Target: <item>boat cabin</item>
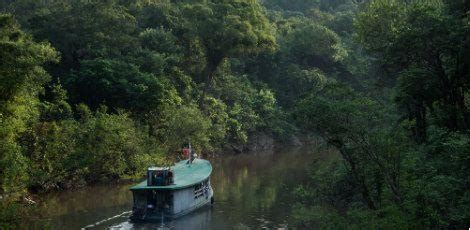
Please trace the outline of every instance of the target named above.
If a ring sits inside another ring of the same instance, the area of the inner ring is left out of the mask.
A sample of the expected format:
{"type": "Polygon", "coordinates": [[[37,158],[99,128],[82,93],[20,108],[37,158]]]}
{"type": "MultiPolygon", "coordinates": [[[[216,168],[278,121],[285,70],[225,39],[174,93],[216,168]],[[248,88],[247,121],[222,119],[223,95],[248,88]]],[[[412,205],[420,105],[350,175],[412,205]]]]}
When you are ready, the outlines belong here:
{"type": "Polygon", "coordinates": [[[136,221],[141,220],[149,221],[156,220],[160,221],[163,218],[175,218],[184,215],[213,201],[213,192],[210,183],[210,175],[212,171],[212,167],[209,161],[201,159],[192,159],[192,161],[186,160],[180,161],[170,168],[152,167],[147,170],[147,179],[141,183],[131,188],[134,198],[132,220],[136,221]]]}

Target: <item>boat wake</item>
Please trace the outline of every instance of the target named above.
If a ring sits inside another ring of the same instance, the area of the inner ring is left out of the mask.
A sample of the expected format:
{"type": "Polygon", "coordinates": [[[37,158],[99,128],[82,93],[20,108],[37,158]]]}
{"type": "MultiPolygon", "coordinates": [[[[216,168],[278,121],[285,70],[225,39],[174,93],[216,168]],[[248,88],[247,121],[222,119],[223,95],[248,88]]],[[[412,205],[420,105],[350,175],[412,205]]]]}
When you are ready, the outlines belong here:
{"type": "Polygon", "coordinates": [[[83,230],[92,228],[102,224],[106,222],[123,216],[128,215],[132,213],[132,211],[126,211],[122,213],[108,218],[97,222],[86,226],[80,229],[82,229],[83,230]]]}

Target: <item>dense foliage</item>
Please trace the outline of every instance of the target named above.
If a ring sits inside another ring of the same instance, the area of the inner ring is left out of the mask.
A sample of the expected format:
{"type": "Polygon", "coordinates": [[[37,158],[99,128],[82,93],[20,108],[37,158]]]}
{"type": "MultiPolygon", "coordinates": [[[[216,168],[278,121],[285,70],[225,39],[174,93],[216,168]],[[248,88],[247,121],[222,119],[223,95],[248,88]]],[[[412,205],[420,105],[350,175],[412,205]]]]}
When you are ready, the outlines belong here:
{"type": "MultiPolygon", "coordinates": [[[[356,228],[447,228],[454,229],[465,228],[470,221],[469,178],[468,170],[470,150],[468,119],[469,119],[470,68],[467,56],[470,43],[469,5],[462,1],[428,1],[374,0],[353,7],[352,22],[354,30],[344,33],[343,38],[353,37],[354,43],[349,43],[351,49],[358,46],[363,49],[355,51],[365,57],[354,60],[371,71],[361,87],[345,82],[331,82],[298,101],[295,113],[295,117],[299,123],[321,135],[328,143],[339,150],[340,157],[327,165],[317,165],[311,172],[312,184],[300,186],[296,192],[300,200],[293,212],[294,222],[303,227],[316,225],[325,228],[345,229],[356,228]]],[[[339,12],[332,10],[333,17],[339,12]]]]}
{"type": "Polygon", "coordinates": [[[306,135],[317,135],[340,153],[328,162],[312,167],[310,183],[299,186],[294,195],[299,199],[292,210],[292,225],[301,228],[317,226],[323,228],[463,228],[470,223],[470,173],[470,59],[470,7],[466,1],[442,0],[409,1],[403,0],[297,0],[293,1],[279,0],[112,0],[100,1],[78,0],[7,0],[0,3],[0,228],[9,228],[20,221],[15,213],[22,209],[22,195],[72,188],[103,181],[139,176],[147,165],[168,163],[184,142],[191,142],[198,152],[215,153],[223,150],[242,151],[253,148],[252,137],[263,134],[285,143],[306,135]]]}

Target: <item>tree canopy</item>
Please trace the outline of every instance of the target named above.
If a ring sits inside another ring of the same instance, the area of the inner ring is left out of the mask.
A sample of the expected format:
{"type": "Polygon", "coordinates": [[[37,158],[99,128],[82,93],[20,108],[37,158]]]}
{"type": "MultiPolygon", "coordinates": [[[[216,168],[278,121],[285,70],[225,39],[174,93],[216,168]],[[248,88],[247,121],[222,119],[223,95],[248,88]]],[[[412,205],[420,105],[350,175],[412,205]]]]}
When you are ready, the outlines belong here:
{"type": "Polygon", "coordinates": [[[470,221],[469,208],[470,98],[470,4],[463,0],[367,0],[177,0],[115,0],[97,1],[75,0],[7,0],[0,3],[0,228],[21,228],[22,215],[28,208],[21,203],[21,196],[80,187],[105,181],[140,177],[148,165],[167,165],[177,159],[183,142],[191,142],[198,153],[212,155],[245,152],[262,148],[258,137],[269,138],[275,146],[320,143],[319,149],[325,146],[333,149],[328,162],[313,162],[308,174],[309,179],[292,193],[296,201],[286,215],[291,228],[440,228],[451,229],[466,228],[470,221]]]}

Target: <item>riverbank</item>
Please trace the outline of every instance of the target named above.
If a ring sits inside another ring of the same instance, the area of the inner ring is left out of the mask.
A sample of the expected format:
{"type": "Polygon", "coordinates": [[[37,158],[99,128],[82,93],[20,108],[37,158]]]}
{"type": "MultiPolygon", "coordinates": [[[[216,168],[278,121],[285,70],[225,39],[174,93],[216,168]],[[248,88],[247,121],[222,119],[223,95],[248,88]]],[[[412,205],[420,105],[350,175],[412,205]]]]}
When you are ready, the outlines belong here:
{"type": "Polygon", "coordinates": [[[258,151],[272,151],[281,150],[285,148],[299,147],[304,146],[318,146],[323,144],[324,142],[320,137],[312,134],[310,135],[292,135],[285,139],[281,140],[270,135],[263,133],[256,133],[251,135],[247,143],[236,145],[238,144],[232,144],[226,145],[222,151],[216,152],[216,154],[227,154],[252,153],[258,151]]]}
{"type": "MultiPolygon", "coordinates": [[[[5,212],[1,216],[5,223],[17,223],[22,222],[26,219],[35,219],[38,213],[45,213],[44,204],[49,204],[48,197],[59,197],[63,194],[80,194],[84,191],[88,191],[93,188],[109,188],[117,186],[122,187],[141,181],[145,172],[143,167],[141,173],[130,176],[115,178],[110,178],[106,180],[98,180],[92,183],[81,183],[65,188],[50,189],[46,191],[32,191],[25,193],[19,198],[18,198],[8,206],[4,208],[5,212]]],[[[242,151],[236,151],[231,146],[225,150],[215,153],[208,154],[206,153],[201,155],[216,160],[220,157],[236,158],[240,157],[244,158],[251,155],[256,156],[261,153],[269,155],[277,152],[281,152],[286,149],[301,148],[306,145],[317,146],[322,142],[319,138],[307,137],[293,137],[282,143],[271,136],[264,134],[257,134],[251,136],[250,140],[242,147],[242,151]]],[[[52,209],[57,210],[62,209],[53,205],[52,209]]],[[[35,221],[35,224],[41,224],[41,221],[35,221]]],[[[59,198],[57,205],[63,200],[59,198]]],[[[42,220],[47,217],[37,217],[42,220]]],[[[104,192],[99,193],[104,195],[104,192]]],[[[124,198],[128,199],[129,197],[124,198]]]]}
{"type": "MultiPolygon", "coordinates": [[[[216,202],[213,209],[205,209],[177,220],[164,224],[175,229],[184,226],[195,226],[200,229],[212,228],[213,229],[247,227],[260,228],[258,227],[279,228],[287,227],[289,222],[290,207],[295,198],[292,192],[297,186],[308,180],[307,172],[312,161],[320,161],[328,157],[332,152],[325,150],[318,151],[307,147],[270,151],[259,151],[255,153],[219,156],[210,159],[214,169],[211,179],[215,194],[216,202]]],[[[161,225],[145,224],[135,226],[127,221],[128,214],[118,215],[131,210],[132,196],[128,189],[133,184],[128,182],[86,187],[80,190],[52,193],[44,195],[36,210],[41,214],[33,221],[24,222],[30,226],[47,225],[53,229],[78,229],[107,219],[95,228],[100,229],[110,227],[138,227],[142,229],[151,229],[161,225]],[[108,220],[111,216],[116,218],[108,220]]]]}

